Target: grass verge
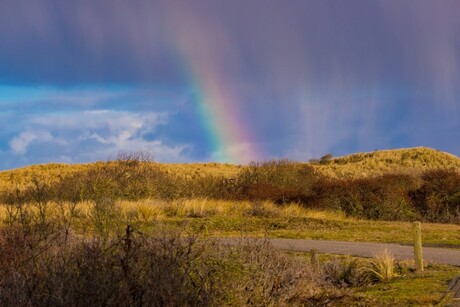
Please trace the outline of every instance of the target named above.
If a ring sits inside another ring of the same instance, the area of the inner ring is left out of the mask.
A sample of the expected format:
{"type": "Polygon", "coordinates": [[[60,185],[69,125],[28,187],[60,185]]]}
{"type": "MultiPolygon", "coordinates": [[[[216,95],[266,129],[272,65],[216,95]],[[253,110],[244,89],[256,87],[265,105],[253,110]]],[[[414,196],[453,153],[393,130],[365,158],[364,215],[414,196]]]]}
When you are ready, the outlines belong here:
{"type": "Polygon", "coordinates": [[[402,306],[431,306],[440,303],[446,293],[449,282],[460,273],[460,269],[456,267],[444,265],[438,265],[434,264],[427,267],[425,272],[421,273],[416,273],[410,272],[386,282],[379,283],[371,287],[358,289],[356,293],[365,296],[373,301],[378,305],[395,306],[395,305],[402,306]]]}
{"type": "MultiPolygon", "coordinates": [[[[209,235],[218,236],[237,236],[243,234],[253,236],[266,236],[274,238],[282,238],[351,241],[352,242],[367,242],[390,243],[412,244],[412,234],[411,223],[395,222],[384,222],[346,219],[342,220],[336,220],[304,217],[284,218],[235,217],[213,217],[211,218],[168,218],[163,221],[168,224],[175,225],[186,223],[195,228],[206,229],[209,235]]],[[[460,248],[460,226],[444,224],[423,224],[423,246],[438,246],[456,248],[460,248]]]]}
{"type": "MultiPolygon", "coordinates": [[[[253,202],[245,201],[235,202],[216,200],[196,199],[192,200],[167,201],[149,200],[133,202],[123,201],[114,203],[108,210],[111,215],[116,214],[115,220],[122,224],[131,224],[143,231],[149,232],[157,222],[176,227],[185,225],[193,229],[205,230],[206,234],[210,236],[237,236],[243,234],[253,236],[265,236],[277,238],[307,239],[389,243],[412,244],[412,226],[410,222],[374,221],[349,218],[340,213],[327,211],[309,210],[295,204],[277,206],[270,202],[253,202]]],[[[423,245],[460,248],[460,225],[448,224],[423,223],[422,227],[423,245]]],[[[90,202],[83,202],[75,205],[71,221],[74,225],[73,229],[85,228],[95,217],[95,209],[103,209],[90,202]]],[[[50,216],[64,216],[69,215],[68,209],[73,206],[61,206],[51,203],[46,207],[50,216]]],[[[2,205],[0,209],[0,219],[5,222],[9,215],[8,210],[19,209],[2,205]]],[[[31,205],[25,205],[33,211],[37,211],[37,206],[31,205]]]]}
{"type": "MultiPolygon", "coordinates": [[[[362,306],[443,306],[449,303],[451,299],[447,291],[449,283],[460,274],[460,268],[455,266],[436,264],[431,264],[426,267],[424,272],[420,273],[415,272],[415,265],[413,261],[396,261],[394,264],[394,276],[385,280],[380,280],[374,283],[370,283],[363,285],[351,285],[344,283],[343,286],[350,286],[353,290],[353,303],[350,305],[360,305],[359,302],[363,302],[362,306]]],[[[305,259],[310,262],[313,258],[319,263],[318,267],[324,267],[328,264],[338,264],[343,269],[337,273],[340,278],[347,277],[349,281],[353,281],[353,269],[360,268],[369,269],[371,264],[376,261],[376,256],[372,259],[353,257],[345,255],[319,254],[315,252],[304,253],[300,252],[289,252],[290,256],[305,259]]],[[[358,279],[354,276],[355,284],[358,279]]]]}

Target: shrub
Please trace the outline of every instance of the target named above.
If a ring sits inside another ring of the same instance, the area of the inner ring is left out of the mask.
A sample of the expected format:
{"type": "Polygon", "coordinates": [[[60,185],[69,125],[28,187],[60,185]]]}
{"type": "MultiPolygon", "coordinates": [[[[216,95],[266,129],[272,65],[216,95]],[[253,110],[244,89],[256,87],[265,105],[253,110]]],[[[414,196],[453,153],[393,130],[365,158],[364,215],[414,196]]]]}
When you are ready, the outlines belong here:
{"type": "Polygon", "coordinates": [[[411,191],[410,195],[414,204],[424,219],[428,221],[439,222],[455,222],[460,220],[460,173],[452,170],[430,170],[423,173],[421,177],[422,181],[422,185],[417,189],[411,191]]]}
{"type": "Polygon", "coordinates": [[[409,194],[410,189],[416,185],[415,178],[405,175],[384,175],[374,178],[369,178],[350,180],[340,180],[322,181],[320,186],[315,188],[316,196],[320,203],[327,203],[331,208],[337,207],[347,215],[362,218],[380,220],[409,220],[413,219],[418,215],[412,204],[409,194]]]}
{"type": "Polygon", "coordinates": [[[310,165],[295,163],[285,160],[280,161],[272,161],[261,163],[251,163],[248,167],[244,169],[236,179],[237,183],[235,194],[235,198],[258,200],[270,200],[280,204],[292,202],[306,203],[312,195],[312,187],[318,176],[310,165]]]}
{"type": "Polygon", "coordinates": [[[89,238],[73,237],[71,244],[62,245],[57,237],[46,239],[24,234],[24,229],[18,226],[11,226],[0,231],[0,305],[5,306],[31,305],[112,306],[152,305],[157,306],[272,305],[298,305],[343,296],[344,292],[323,284],[320,277],[307,262],[287,256],[283,252],[273,249],[266,240],[243,240],[230,246],[218,241],[207,241],[199,238],[194,234],[185,234],[178,230],[158,228],[154,235],[146,236],[127,225],[124,236],[110,238],[109,244],[97,236],[89,238]],[[322,298],[321,293],[330,293],[322,298]]]}
{"type": "Polygon", "coordinates": [[[328,164],[332,161],[333,157],[333,156],[334,155],[330,154],[330,153],[325,155],[320,158],[319,163],[325,165],[323,164],[328,164]]]}

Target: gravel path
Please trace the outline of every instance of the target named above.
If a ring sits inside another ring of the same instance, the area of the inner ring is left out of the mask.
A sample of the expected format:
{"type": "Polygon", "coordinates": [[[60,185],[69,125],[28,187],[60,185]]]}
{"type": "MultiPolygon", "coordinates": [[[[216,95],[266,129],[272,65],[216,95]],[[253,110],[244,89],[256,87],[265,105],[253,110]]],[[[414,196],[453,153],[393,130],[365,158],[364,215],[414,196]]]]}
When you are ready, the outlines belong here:
{"type": "MultiPolygon", "coordinates": [[[[309,251],[313,249],[323,253],[342,254],[365,257],[371,257],[385,248],[394,254],[395,258],[399,260],[408,259],[413,259],[413,247],[397,244],[374,243],[362,242],[327,241],[323,240],[280,239],[270,239],[270,242],[277,248],[285,250],[298,251],[309,251]]],[[[460,250],[456,249],[425,247],[423,249],[423,254],[424,262],[430,263],[431,262],[460,266],[460,250]]]]}
{"type": "MultiPolygon", "coordinates": [[[[288,239],[280,238],[270,238],[269,241],[273,246],[279,249],[291,251],[306,252],[313,250],[323,253],[339,254],[363,257],[371,257],[386,248],[399,260],[413,259],[413,247],[399,244],[378,243],[360,242],[352,242],[325,240],[288,239]]],[[[423,258],[425,263],[433,263],[446,264],[460,266],[460,249],[455,249],[432,247],[423,247],[423,258]]],[[[231,245],[235,244],[241,240],[241,238],[219,238],[220,241],[231,245]]]]}

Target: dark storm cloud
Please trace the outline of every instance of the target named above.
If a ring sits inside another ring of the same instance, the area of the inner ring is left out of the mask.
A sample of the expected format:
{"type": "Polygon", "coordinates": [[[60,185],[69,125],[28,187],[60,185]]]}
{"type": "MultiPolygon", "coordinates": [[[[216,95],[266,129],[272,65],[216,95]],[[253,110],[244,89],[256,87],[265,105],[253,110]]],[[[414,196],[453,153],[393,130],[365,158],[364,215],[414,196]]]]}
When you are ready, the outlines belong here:
{"type": "MultiPolygon", "coordinates": [[[[205,134],[194,111],[194,102],[188,98],[198,80],[189,67],[190,54],[208,61],[219,74],[219,84],[235,97],[232,101],[241,121],[246,123],[253,136],[251,140],[262,151],[261,158],[282,157],[305,159],[331,152],[337,154],[391,147],[432,146],[459,154],[460,144],[454,141],[460,128],[460,20],[457,16],[460,6],[458,1],[351,0],[347,1],[261,0],[232,0],[97,1],[83,0],[69,1],[47,0],[42,1],[0,0],[0,83],[20,87],[49,86],[65,93],[64,97],[55,94],[22,100],[0,99],[1,116],[15,123],[0,135],[0,150],[5,155],[12,150],[11,140],[27,141],[33,138],[20,124],[28,113],[52,118],[55,112],[79,113],[102,110],[114,112],[127,112],[137,118],[143,113],[168,114],[168,123],[157,127],[154,134],[145,134],[149,141],[169,142],[169,146],[191,146],[184,159],[204,159],[209,156],[205,134]],[[94,92],[79,90],[82,85],[94,86],[94,92]],[[125,92],[107,87],[120,85],[129,88],[125,92]]],[[[44,140],[49,139],[45,129],[39,137],[44,140]]]]}
{"type": "Polygon", "coordinates": [[[174,82],[178,76],[175,71],[174,54],[168,43],[168,32],[165,28],[161,6],[151,1],[52,1],[1,1],[0,6],[0,35],[4,48],[0,49],[1,80],[5,82],[66,84],[73,83],[126,83],[151,81],[162,82],[174,82]]]}

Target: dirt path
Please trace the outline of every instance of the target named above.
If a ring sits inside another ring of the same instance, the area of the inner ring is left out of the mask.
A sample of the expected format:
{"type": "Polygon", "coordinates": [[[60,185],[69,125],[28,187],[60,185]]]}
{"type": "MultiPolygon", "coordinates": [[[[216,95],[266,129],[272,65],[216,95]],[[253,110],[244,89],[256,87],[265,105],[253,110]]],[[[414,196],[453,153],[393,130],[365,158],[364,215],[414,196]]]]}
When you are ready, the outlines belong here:
{"type": "MultiPolygon", "coordinates": [[[[386,248],[393,253],[397,260],[413,259],[413,247],[399,244],[356,242],[352,242],[325,240],[288,239],[276,238],[268,239],[273,246],[279,249],[292,251],[307,252],[312,250],[316,250],[321,253],[325,253],[349,255],[363,257],[371,257],[386,248]]],[[[460,249],[455,249],[431,247],[423,247],[423,257],[425,263],[436,263],[460,266],[460,249]]],[[[221,238],[220,240],[228,244],[233,245],[241,239],[236,238],[221,238]]]]}
{"type": "MultiPolygon", "coordinates": [[[[309,251],[314,249],[322,253],[344,254],[365,257],[371,257],[385,248],[392,252],[398,260],[409,259],[413,259],[413,247],[396,244],[357,242],[329,241],[319,240],[282,239],[270,239],[270,242],[277,248],[285,250],[298,251],[309,251]]],[[[423,255],[424,261],[428,263],[433,262],[458,266],[460,266],[460,249],[455,249],[424,247],[423,250],[423,255]]]]}

